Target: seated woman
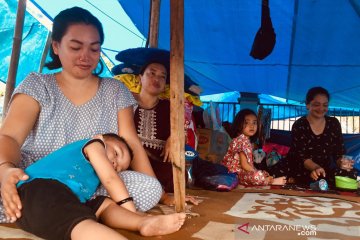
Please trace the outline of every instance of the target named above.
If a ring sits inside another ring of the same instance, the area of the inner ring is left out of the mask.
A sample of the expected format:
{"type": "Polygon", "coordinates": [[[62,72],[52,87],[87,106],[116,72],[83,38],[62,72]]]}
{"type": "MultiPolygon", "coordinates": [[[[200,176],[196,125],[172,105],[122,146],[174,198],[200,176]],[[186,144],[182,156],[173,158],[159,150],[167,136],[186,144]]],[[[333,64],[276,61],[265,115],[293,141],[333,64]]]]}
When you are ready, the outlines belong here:
{"type": "MultiPolygon", "coordinates": [[[[162,189],[154,174],[146,154],[136,133],[133,121],[133,105],[137,103],[124,85],[113,79],[99,77],[103,68],[100,59],[101,46],[104,40],[103,28],[99,20],[86,10],[78,7],[73,7],[62,11],[54,18],[52,36],[52,42],[50,50],[51,61],[45,65],[50,69],[61,69],[61,71],[51,74],[32,73],[17,87],[12,96],[7,114],[0,128],[0,180],[1,188],[0,211],[0,222],[14,222],[21,218],[28,217],[37,221],[35,228],[46,231],[46,235],[41,236],[46,239],[94,239],[92,226],[100,224],[90,219],[96,219],[96,212],[100,206],[99,201],[108,195],[103,184],[99,187],[93,197],[95,203],[91,206],[87,206],[79,202],[69,205],[59,201],[55,208],[60,212],[64,213],[71,212],[71,216],[65,213],[60,217],[42,209],[24,206],[20,199],[16,185],[21,180],[26,180],[24,169],[46,155],[69,143],[103,133],[116,133],[125,139],[134,151],[134,158],[130,165],[134,171],[121,171],[120,175],[137,209],[141,211],[147,211],[159,202],[162,195],[162,189]],[[78,237],[77,231],[87,233],[87,237],[78,237]],[[63,222],[60,228],[58,222],[63,222]]],[[[35,202],[41,201],[42,205],[53,206],[45,191],[37,191],[35,202]]],[[[128,229],[129,223],[136,223],[127,216],[123,216],[118,219],[124,223],[124,228],[128,229]]],[[[58,194],[70,195],[73,193],[62,189],[58,194]]],[[[109,232],[114,231],[104,225],[103,230],[109,232]]],[[[32,233],[37,229],[26,229],[32,233]]]]}
{"type": "MultiPolygon", "coordinates": [[[[165,63],[150,61],[141,68],[140,73],[140,81],[141,89],[139,94],[133,94],[138,104],[134,109],[134,120],[137,133],[148,156],[152,167],[156,176],[162,185],[165,192],[173,192],[173,178],[170,149],[170,101],[167,99],[161,99],[160,96],[164,92],[166,83],[169,82],[168,70],[165,63]]],[[[198,201],[193,196],[186,196],[185,200],[197,205],[198,201]]],[[[163,202],[168,203],[167,198],[163,202]]]]}
{"type": "MultiPolygon", "coordinates": [[[[114,77],[121,81],[133,92],[134,96],[138,103],[134,111],[134,119],[137,132],[140,139],[147,153],[155,173],[166,192],[173,192],[173,179],[171,157],[169,148],[170,142],[170,111],[169,92],[166,84],[170,82],[168,74],[169,62],[165,61],[166,57],[162,58],[155,53],[149,58],[146,53],[152,52],[155,50],[141,49],[134,49],[134,55],[139,55],[145,58],[135,60],[145,62],[140,69],[137,65],[126,62],[118,66],[115,73],[121,73],[114,77]]],[[[190,161],[192,162],[192,167],[187,169],[186,174],[191,174],[196,178],[195,185],[212,189],[219,185],[212,182],[209,185],[207,177],[223,173],[227,174],[226,168],[220,165],[208,164],[209,162],[193,156],[190,161]]],[[[194,136],[194,127],[191,121],[193,105],[199,106],[201,103],[198,97],[193,95],[199,94],[200,88],[185,75],[185,91],[188,91],[184,94],[185,116],[185,124],[184,128],[187,132],[186,144],[194,148],[195,143],[191,136],[194,136]]],[[[196,204],[195,198],[187,196],[186,200],[196,204]]],[[[194,184],[193,178],[189,178],[189,185],[194,184]]],[[[123,61],[127,60],[131,62],[131,59],[122,59],[123,61]]],[[[120,55],[124,54],[121,51],[120,55]]]]}
{"type": "Polygon", "coordinates": [[[307,115],[300,118],[293,125],[291,134],[292,140],[290,150],[288,154],[288,161],[295,174],[295,182],[308,185],[312,181],[324,178],[328,181],[330,185],[334,185],[334,176],[339,175],[348,176],[356,178],[356,174],[353,169],[353,161],[343,158],[345,150],[340,123],[336,118],[327,116],[329,102],[330,96],[327,90],[321,87],[313,87],[307,92],[306,99],[306,106],[308,111],[307,115]]]}
{"type": "Polygon", "coordinates": [[[159,96],[165,89],[165,85],[168,78],[167,70],[163,64],[154,62],[144,65],[140,72],[140,79],[141,89],[139,94],[135,94],[134,96],[138,104],[135,108],[134,117],[135,126],[143,146],[149,157],[150,162],[158,179],[164,188],[165,192],[173,192],[171,156],[169,150],[170,138],[170,104],[169,100],[159,98],[159,96]]]}

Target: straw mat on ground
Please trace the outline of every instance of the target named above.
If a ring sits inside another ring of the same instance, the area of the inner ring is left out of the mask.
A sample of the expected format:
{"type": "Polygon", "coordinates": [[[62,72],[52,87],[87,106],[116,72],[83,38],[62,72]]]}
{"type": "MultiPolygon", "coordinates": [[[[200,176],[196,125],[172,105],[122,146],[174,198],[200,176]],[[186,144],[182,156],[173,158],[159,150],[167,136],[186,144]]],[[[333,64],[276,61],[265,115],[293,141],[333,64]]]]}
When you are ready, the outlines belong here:
{"type": "MultiPolygon", "coordinates": [[[[157,237],[142,237],[137,233],[122,230],[118,231],[130,239],[170,239],[204,239],[208,240],[223,239],[307,239],[337,239],[356,240],[360,234],[360,198],[354,194],[329,194],[290,190],[263,188],[240,188],[228,192],[217,192],[201,190],[187,190],[188,194],[198,196],[203,202],[198,206],[187,206],[187,212],[195,213],[190,215],[181,230],[173,234],[157,237]]],[[[18,229],[12,224],[2,224],[0,228],[0,239],[38,239],[18,229]]],[[[173,208],[160,205],[150,211],[151,214],[167,214],[173,212],[173,208]]]]}

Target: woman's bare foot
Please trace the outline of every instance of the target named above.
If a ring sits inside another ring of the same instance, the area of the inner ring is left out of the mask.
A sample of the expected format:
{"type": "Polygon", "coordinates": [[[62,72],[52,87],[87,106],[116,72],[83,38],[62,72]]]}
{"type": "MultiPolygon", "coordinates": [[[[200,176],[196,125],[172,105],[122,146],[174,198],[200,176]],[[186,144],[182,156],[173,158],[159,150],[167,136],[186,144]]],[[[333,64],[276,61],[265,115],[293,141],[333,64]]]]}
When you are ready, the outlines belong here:
{"type": "Polygon", "coordinates": [[[276,178],[275,179],[274,177],[271,183],[271,185],[285,185],[286,183],[286,177],[284,176],[276,178]]]}
{"type": "Polygon", "coordinates": [[[184,213],[173,213],[175,214],[149,216],[145,218],[142,222],[140,226],[140,230],[139,231],[142,236],[156,236],[169,234],[178,231],[184,223],[185,222],[186,214],[184,213]]]}

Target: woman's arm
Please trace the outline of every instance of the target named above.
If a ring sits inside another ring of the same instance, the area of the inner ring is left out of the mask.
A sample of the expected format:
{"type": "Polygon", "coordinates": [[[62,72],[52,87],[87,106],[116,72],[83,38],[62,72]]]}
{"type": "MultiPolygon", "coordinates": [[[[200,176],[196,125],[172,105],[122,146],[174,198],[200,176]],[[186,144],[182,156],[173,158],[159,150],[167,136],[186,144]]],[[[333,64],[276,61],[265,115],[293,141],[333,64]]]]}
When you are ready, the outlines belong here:
{"type": "MultiPolygon", "coordinates": [[[[112,200],[118,202],[129,197],[129,194],[127,190],[125,185],[122,180],[118,175],[114,168],[108,159],[104,147],[101,143],[97,142],[93,142],[85,147],[84,151],[101,182],[109,194],[112,200]]],[[[136,212],[135,206],[133,201],[129,201],[121,205],[121,206],[131,211],[136,212]]]]}
{"type": "Polygon", "coordinates": [[[332,122],[331,132],[330,135],[333,139],[334,149],[333,148],[334,152],[335,158],[338,159],[342,157],[346,152],[344,142],[341,126],[341,125],[338,119],[334,118],[330,118],[332,122]]]}
{"type": "Polygon", "coordinates": [[[292,127],[291,134],[291,149],[296,156],[296,158],[304,162],[306,159],[310,159],[309,152],[308,154],[309,144],[308,146],[309,138],[309,134],[310,134],[305,126],[306,124],[304,119],[300,118],[299,120],[295,121],[295,122],[292,127]]]}
{"type": "Polygon", "coordinates": [[[119,132],[118,134],[126,139],[132,149],[134,153],[134,158],[131,163],[131,168],[136,171],[143,173],[156,178],[156,176],[152,168],[147,155],[144,149],[136,132],[133,117],[133,111],[132,107],[128,107],[119,111],[118,112],[118,126],[119,132]]]}
{"type": "Polygon", "coordinates": [[[20,153],[20,148],[24,142],[26,138],[37,121],[40,109],[38,102],[31,97],[27,95],[23,94],[16,94],[12,101],[5,119],[4,120],[0,129],[0,136],[6,136],[2,140],[0,146],[0,159],[6,159],[18,165],[20,153]],[[13,148],[8,148],[7,145],[8,143],[13,148]],[[16,144],[18,146],[14,148],[16,144]]]}
{"type": "Polygon", "coordinates": [[[326,177],[326,173],[324,169],[319,165],[314,162],[310,159],[306,159],[304,162],[304,167],[311,172],[310,175],[311,178],[315,180],[319,180],[317,179],[322,175],[324,177],[326,177]]]}
{"type": "Polygon", "coordinates": [[[292,142],[291,144],[291,148],[297,159],[302,162],[304,168],[310,172],[310,177],[315,180],[316,180],[322,175],[324,178],[326,174],[322,166],[319,165],[312,160],[311,155],[308,151],[311,146],[308,144],[309,140],[309,132],[305,129],[306,121],[301,118],[295,122],[292,128],[291,135],[292,142]]]}
{"type": "Polygon", "coordinates": [[[26,180],[28,177],[21,169],[15,168],[18,164],[20,160],[20,149],[26,138],[37,121],[40,110],[38,102],[28,95],[22,94],[18,94],[14,96],[5,119],[4,120],[0,129],[0,163],[9,162],[0,166],[1,195],[7,217],[13,222],[22,215],[20,211],[22,207],[20,199],[17,192],[16,185],[19,180],[26,180]]]}
{"type": "Polygon", "coordinates": [[[353,169],[354,161],[354,160],[346,158],[344,155],[346,151],[345,149],[341,126],[340,122],[335,118],[331,118],[333,122],[333,127],[331,128],[332,132],[331,136],[333,137],[333,141],[334,149],[333,147],[334,153],[334,157],[336,160],[336,164],[339,168],[347,171],[351,171],[353,169]]]}
{"type": "Polygon", "coordinates": [[[317,164],[310,159],[306,159],[305,161],[304,159],[304,166],[307,170],[312,171],[316,169],[321,167],[321,166],[317,164]]]}
{"type": "Polygon", "coordinates": [[[315,180],[319,180],[317,179],[322,175],[324,178],[326,175],[325,170],[321,166],[316,163],[310,158],[310,154],[308,153],[308,149],[311,147],[307,145],[308,139],[308,137],[304,127],[302,124],[294,124],[291,133],[292,141],[292,145],[291,147],[293,148],[294,152],[298,157],[298,158],[302,160],[304,168],[310,172],[310,177],[315,180]]]}
{"type": "Polygon", "coordinates": [[[170,135],[166,141],[164,148],[161,154],[160,155],[162,158],[163,156],[163,162],[172,162],[172,157],[170,148],[171,144],[171,140],[170,135]]]}

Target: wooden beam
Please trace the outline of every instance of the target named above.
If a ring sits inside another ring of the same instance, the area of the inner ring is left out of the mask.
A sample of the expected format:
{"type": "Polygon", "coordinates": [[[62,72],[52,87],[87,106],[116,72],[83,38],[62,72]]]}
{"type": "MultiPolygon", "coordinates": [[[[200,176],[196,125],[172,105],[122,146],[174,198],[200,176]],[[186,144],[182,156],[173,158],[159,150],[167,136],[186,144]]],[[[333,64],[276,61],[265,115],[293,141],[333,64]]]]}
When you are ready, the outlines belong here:
{"type": "Polygon", "coordinates": [[[150,20],[149,39],[149,47],[157,48],[158,46],[159,25],[160,13],[160,6],[161,0],[151,0],[151,11],[150,20]]]}
{"type": "Polygon", "coordinates": [[[44,48],[42,55],[40,64],[38,72],[42,73],[44,65],[45,65],[46,58],[48,54],[52,41],[51,37],[51,33],[50,30],[47,36],[47,40],[45,45],[44,48]]]}
{"type": "Polygon", "coordinates": [[[23,29],[25,15],[26,7],[26,0],[19,0],[18,3],[16,21],[15,30],[13,40],[13,46],[11,56],[10,63],[6,85],[6,88],[3,109],[3,119],[4,119],[8,108],[8,104],[10,100],[15,87],[17,71],[18,67],[19,59],[21,48],[23,29]]]}
{"type": "Polygon", "coordinates": [[[171,128],[171,147],[173,163],[174,194],[175,198],[175,208],[177,212],[185,212],[185,144],[184,121],[184,44],[184,4],[183,0],[171,0],[170,3],[170,33],[170,100],[171,114],[170,112],[171,128]]]}

